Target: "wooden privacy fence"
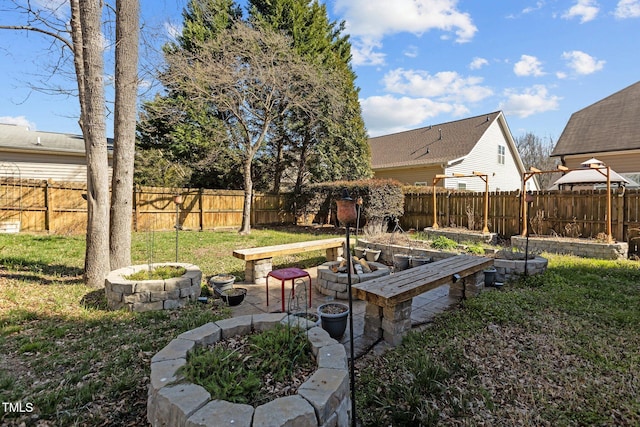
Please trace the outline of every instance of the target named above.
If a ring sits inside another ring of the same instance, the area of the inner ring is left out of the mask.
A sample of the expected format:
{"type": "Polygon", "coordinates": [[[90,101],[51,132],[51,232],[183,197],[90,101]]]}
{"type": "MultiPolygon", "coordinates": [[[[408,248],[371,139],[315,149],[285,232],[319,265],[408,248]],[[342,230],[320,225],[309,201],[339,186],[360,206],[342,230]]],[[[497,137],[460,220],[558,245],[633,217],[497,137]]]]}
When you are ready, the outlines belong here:
{"type": "MultiPolygon", "coordinates": [[[[244,196],[242,191],[222,190],[182,189],[183,202],[177,211],[173,198],[176,191],[171,189],[143,187],[134,189],[132,230],[174,230],[177,222],[182,229],[209,230],[221,228],[235,228],[241,225],[244,196]]],[[[75,183],[60,183],[48,181],[0,179],[0,224],[20,221],[22,231],[47,232],[60,234],[83,233],[86,228],[86,202],[83,197],[87,186],[75,183]]],[[[529,234],[549,235],[554,234],[573,237],[595,237],[606,231],[606,190],[583,190],[579,191],[542,191],[532,193],[533,199],[529,207],[529,234]]],[[[484,193],[439,190],[437,194],[437,222],[440,227],[456,226],[482,230],[484,193]]],[[[492,192],[489,196],[488,229],[504,237],[520,234],[520,192],[492,192]]],[[[612,234],[616,240],[625,241],[632,230],[640,228],[640,189],[612,191],[612,234]]],[[[290,224],[295,222],[294,216],[285,209],[285,195],[255,194],[251,221],[253,225],[290,224]]],[[[400,221],[402,228],[421,230],[434,224],[432,193],[405,193],[405,212],[400,221]]]]}
{"type": "MultiPolygon", "coordinates": [[[[580,191],[543,191],[531,193],[533,200],[529,205],[528,211],[529,229],[530,235],[558,235],[562,236],[596,238],[601,233],[606,233],[607,197],[606,190],[582,190],[580,191]]],[[[438,192],[436,199],[437,221],[439,227],[461,226],[478,230],[482,229],[483,202],[484,192],[464,192],[443,190],[438,192]],[[473,226],[469,227],[470,220],[473,226]]],[[[489,207],[488,222],[489,230],[505,237],[519,234],[521,230],[521,206],[520,191],[513,192],[493,192],[489,194],[489,207]]],[[[615,240],[626,241],[631,230],[640,228],[640,189],[612,189],[612,233],[615,240]]],[[[421,229],[432,226],[434,221],[432,193],[405,193],[405,212],[400,222],[403,229],[421,229]]]]}
{"type": "MultiPolygon", "coordinates": [[[[178,192],[183,196],[183,202],[178,209],[174,201],[175,189],[143,187],[134,189],[133,202],[132,229],[136,231],[155,230],[174,230],[177,222],[180,229],[205,230],[240,227],[242,219],[244,196],[243,191],[224,190],[182,189],[178,192]]],[[[19,221],[21,231],[46,232],[61,234],[84,233],[86,229],[87,205],[83,196],[86,192],[86,186],[78,183],[63,183],[35,180],[0,180],[0,209],[0,223],[19,221]]],[[[294,223],[293,215],[286,213],[284,208],[285,199],[282,195],[256,194],[253,201],[251,223],[255,225],[294,223]]]]}

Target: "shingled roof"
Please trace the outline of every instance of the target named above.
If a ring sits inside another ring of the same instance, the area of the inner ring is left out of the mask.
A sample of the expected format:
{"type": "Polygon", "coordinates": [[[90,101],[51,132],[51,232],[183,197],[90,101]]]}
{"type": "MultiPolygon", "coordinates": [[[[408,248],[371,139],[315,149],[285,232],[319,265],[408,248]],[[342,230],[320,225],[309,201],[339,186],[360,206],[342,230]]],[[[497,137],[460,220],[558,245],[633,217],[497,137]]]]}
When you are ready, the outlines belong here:
{"type": "MultiPolygon", "coordinates": [[[[25,151],[47,153],[63,153],[81,155],[85,155],[85,145],[82,135],[36,131],[31,131],[27,127],[0,123],[0,149],[5,149],[15,151],[25,151]]],[[[113,147],[113,138],[107,138],[107,143],[108,151],[111,152],[113,147]]]]}
{"type": "Polygon", "coordinates": [[[433,125],[413,130],[378,137],[370,138],[372,169],[392,168],[445,163],[468,155],[488,128],[502,114],[501,110],[487,114],[445,123],[433,125]]]}
{"type": "Polygon", "coordinates": [[[556,156],[619,151],[640,149],[640,81],[579,111],[572,114],[551,155],[556,156]]]}

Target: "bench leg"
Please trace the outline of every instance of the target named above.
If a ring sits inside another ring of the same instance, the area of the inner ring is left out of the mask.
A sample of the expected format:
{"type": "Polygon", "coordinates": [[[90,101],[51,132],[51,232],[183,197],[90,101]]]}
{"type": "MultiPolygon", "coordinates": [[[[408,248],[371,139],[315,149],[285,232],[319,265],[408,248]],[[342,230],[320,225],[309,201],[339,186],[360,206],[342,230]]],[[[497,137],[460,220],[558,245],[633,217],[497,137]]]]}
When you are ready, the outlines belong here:
{"type": "Polygon", "coordinates": [[[477,296],[481,291],[484,286],[484,272],[480,271],[463,278],[450,285],[449,296],[457,298],[468,298],[477,296]]]}
{"type": "Polygon", "coordinates": [[[272,258],[268,258],[266,259],[257,260],[251,261],[246,261],[245,268],[245,280],[247,283],[264,284],[266,283],[266,278],[269,272],[272,271],[272,258]]]}
{"type": "Polygon", "coordinates": [[[384,340],[393,346],[397,346],[401,343],[404,336],[411,328],[412,299],[402,302],[393,307],[387,307],[383,308],[382,328],[384,340]]]}
{"type": "Polygon", "coordinates": [[[327,261],[337,261],[339,256],[342,256],[343,252],[344,252],[342,246],[338,248],[330,248],[326,249],[326,257],[327,261]]]}
{"type": "Polygon", "coordinates": [[[385,341],[393,346],[397,346],[401,343],[404,336],[411,328],[411,310],[412,300],[408,300],[393,307],[380,307],[369,302],[366,305],[365,315],[364,334],[365,338],[376,341],[382,337],[385,341]]]}

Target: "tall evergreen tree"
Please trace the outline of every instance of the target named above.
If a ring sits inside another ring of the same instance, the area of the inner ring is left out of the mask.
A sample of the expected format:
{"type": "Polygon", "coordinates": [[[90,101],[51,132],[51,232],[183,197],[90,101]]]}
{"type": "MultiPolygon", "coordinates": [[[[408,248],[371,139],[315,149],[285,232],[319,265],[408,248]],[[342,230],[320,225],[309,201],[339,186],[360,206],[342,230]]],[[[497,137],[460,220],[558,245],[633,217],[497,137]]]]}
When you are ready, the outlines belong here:
{"type": "MultiPolygon", "coordinates": [[[[203,107],[201,102],[195,103],[183,91],[179,85],[169,85],[165,87],[166,92],[143,104],[138,127],[138,147],[143,150],[161,150],[164,158],[177,164],[180,169],[188,170],[189,181],[181,184],[201,187],[238,189],[242,187],[242,174],[239,169],[240,159],[229,146],[216,105],[212,102],[203,107]]],[[[176,41],[163,47],[166,55],[181,51],[196,53],[202,43],[215,38],[220,32],[229,28],[243,16],[240,9],[233,0],[190,0],[183,11],[183,31],[176,41]]],[[[136,181],[151,184],[148,176],[137,176],[136,181]]],[[[172,73],[169,66],[162,74],[172,73]]],[[[142,166],[137,171],[145,170],[142,166]]]]}
{"type": "Polygon", "coordinates": [[[325,5],[319,4],[317,0],[249,0],[251,19],[257,23],[287,34],[292,38],[294,48],[308,61],[335,74],[339,83],[341,95],[340,108],[336,112],[335,104],[329,105],[322,116],[311,118],[304,111],[294,110],[276,125],[271,153],[274,175],[274,190],[279,190],[280,176],[288,166],[295,169],[295,190],[299,191],[302,185],[308,182],[342,179],[354,179],[371,176],[370,155],[367,136],[358,101],[358,90],[355,85],[355,74],[350,66],[351,47],[347,36],[342,36],[344,23],[338,24],[329,20],[325,5]]]}

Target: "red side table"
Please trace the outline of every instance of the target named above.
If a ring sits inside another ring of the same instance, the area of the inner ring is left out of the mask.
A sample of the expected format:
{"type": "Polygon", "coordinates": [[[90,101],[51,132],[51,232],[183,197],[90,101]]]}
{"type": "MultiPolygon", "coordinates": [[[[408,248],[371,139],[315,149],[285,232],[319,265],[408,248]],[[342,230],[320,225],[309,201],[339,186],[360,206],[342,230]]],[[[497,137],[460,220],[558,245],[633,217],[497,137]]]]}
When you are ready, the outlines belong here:
{"type": "Polygon", "coordinates": [[[308,278],[309,282],[309,308],[312,304],[312,291],[310,274],[306,271],[299,268],[291,267],[293,268],[288,268],[276,270],[269,272],[266,279],[266,290],[267,294],[266,301],[266,305],[269,306],[269,293],[268,289],[269,281],[269,277],[272,277],[281,281],[282,312],[285,313],[285,282],[288,280],[292,280],[292,295],[295,295],[295,280],[301,278],[308,278]]]}

